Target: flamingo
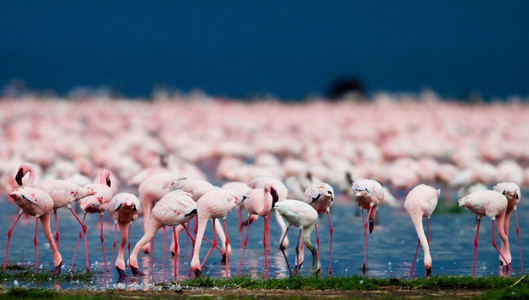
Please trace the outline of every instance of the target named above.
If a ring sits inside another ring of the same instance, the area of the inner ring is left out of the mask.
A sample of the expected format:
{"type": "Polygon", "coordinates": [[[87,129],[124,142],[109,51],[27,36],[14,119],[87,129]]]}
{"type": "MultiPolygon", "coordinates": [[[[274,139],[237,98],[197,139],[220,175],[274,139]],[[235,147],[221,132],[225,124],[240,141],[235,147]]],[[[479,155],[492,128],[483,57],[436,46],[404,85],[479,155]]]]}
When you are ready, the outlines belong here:
{"type": "Polygon", "coordinates": [[[508,238],[504,230],[505,213],[508,203],[507,198],[502,194],[496,191],[486,190],[481,191],[477,191],[465,197],[458,200],[459,206],[468,208],[468,209],[477,214],[478,221],[474,243],[473,272],[473,276],[475,277],[476,256],[478,241],[478,236],[480,223],[483,216],[487,216],[491,218],[492,226],[492,244],[498,252],[500,256],[500,263],[504,265],[504,268],[512,269],[510,265],[510,255],[508,238]],[[495,241],[495,232],[494,225],[496,218],[497,220],[498,233],[502,242],[502,248],[505,248],[505,253],[509,255],[508,260],[500,250],[499,250],[495,241]]]}
{"type": "Polygon", "coordinates": [[[115,223],[114,240],[114,244],[112,260],[113,260],[116,242],[116,228],[119,226],[121,238],[117,258],[115,262],[115,267],[120,277],[127,277],[125,272],[124,249],[128,239],[129,243],[128,245],[129,253],[129,259],[130,257],[130,232],[132,223],[134,222],[141,210],[141,205],[139,200],[135,195],[128,193],[119,193],[114,196],[111,201],[108,208],[109,213],[113,218],[115,223]]]}
{"type": "MultiPolygon", "coordinates": [[[[225,217],[230,211],[245,200],[245,196],[233,190],[223,189],[219,188],[207,193],[198,200],[196,204],[197,206],[198,228],[193,254],[190,266],[191,272],[195,274],[196,277],[202,277],[201,269],[217,243],[217,240],[215,232],[215,220],[222,217],[226,236],[225,244],[227,248],[229,241],[225,217]],[[199,254],[202,240],[207,223],[210,218],[212,220],[214,237],[212,246],[201,264],[200,262],[199,254]]],[[[229,257],[226,255],[226,277],[228,277],[229,257]]]]}
{"type": "MultiPolygon", "coordinates": [[[[238,268],[238,272],[239,274],[244,254],[248,241],[248,233],[252,215],[257,215],[265,218],[265,223],[272,210],[273,205],[278,199],[277,191],[267,183],[264,188],[260,188],[252,189],[246,192],[246,198],[244,202],[244,207],[248,213],[246,237],[243,246],[241,257],[238,268]]],[[[266,226],[265,231],[263,235],[263,241],[265,261],[265,267],[268,271],[267,251],[266,246],[266,226]]]]}
{"type": "Polygon", "coordinates": [[[424,254],[424,265],[427,278],[431,276],[432,259],[430,254],[429,245],[430,237],[429,233],[430,217],[432,213],[435,209],[438,201],[440,190],[424,184],[420,184],[412,189],[408,194],[404,202],[404,207],[410,216],[418,236],[418,241],[416,250],[411,267],[410,274],[413,278],[413,270],[419,247],[422,243],[424,254]],[[427,217],[427,235],[425,236],[423,228],[422,218],[427,217]]]}
{"type": "MultiPolygon", "coordinates": [[[[299,228],[299,233],[297,241],[296,250],[297,261],[299,261],[299,247],[301,236],[303,239],[303,243],[311,252],[313,257],[312,270],[312,274],[315,276],[319,276],[321,269],[319,256],[316,248],[310,241],[310,236],[318,217],[317,211],[310,205],[304,202],[296,200],[288,200],[288,199],[280,202],[276,202],[274,206],[281,216],[285,218],[289,225],[286,229],[285,233],[282,237],[284,240],[289,229],[292,225],[299,228]]],[[[292,276],[292,273],[284,249],[281,249],[282,252],[288,267],[290,276],[292,276]]],[[[296,274],[300,265],[296,265],[294,271],[296,274]]]]}
{"type": "Polygon", "coordinates": [[[384,191],[379,182],[369,179],[364,179],[355,182],[352,187],[355,200],[362,210],[362,219],[364,234],[364,261],[362,267],[364,273],[367,269],[368,263],[367,240],[367,227],[369,222],[369,231],[371,234],[374,228],[374,223],[377,207],[384,201],[384,191]],[[364,222],[364,209],[368,210],[367,218],[364,222]]]}
{"type": "MultiPolygon", "coordinates": [[[[329,184],[321,182],[322,183],[313,183],[308,186],[304,194],[303,201],[309,204],[320,214],[326,212],[328,217],[330,228],[330,242],[329,261],[328,274],[331,275],[332,273],[331,265],[332,247],[332,242],[333,228],[331,220],[329,211],[334,202],[334,190],[329,184]]],[[[319,237],[317,228],[317,224],[315,224],[316,239],[318,248],[318,256],[319,254],[319,237]]],[[[301,266],[302,261],[298,262],[301,266]]]]}
{"type": "Polygon", "coordinates": [[[54,265],[55,267],[54,274],[59,275],[61,271],[62,261],[62,257],[54,241],[50,226],[50,217],[53,207],[53,201],[50,195],[43,190],[32,187],[24,187],[22,186],[12,191],[9,195],[20,208],[18,216],[10,229],[9,229],[5,256],[4,261],[3,270],[5,271],[7,262],[10,239],[14,228],[20,218],[24,213],[31,216],[35,216],[36,219],[34,241],[35,255],[35,262],[36,272],[38,272],[37,239],[38,220],[40,219],[43,231],[50,245],[53,255],[54,265]]]}
{"type": "MultiPolygon", "coordinates": [[[[284,183],[280,180],[276,178],[272,177],[257,177],[249,182],[249,186],[252,188],[264,188],[268,184],[276,190],[278,197],[278,201],[282,201],[286,199],[288,194],[288,190],[284,183]]],[[[280,216],[278,212],[276,211],[275,215],[277,222],[281,229],[281,236],[286,236],[280,241],[279,248],[285,249],[288,245],[288,238],[285,234],[286,230],[286,225],[284,221],[280,216]]],[[[265,218],[265,229],[267,232],[267,241],[269,244],[269,234],[268,236],[269,228],[269,222],[265,218]]]]}
{"type": "MultiPolygon", "coordinates": [[[[519,250],[520,262],[520,268],[523,273],[523,267],[522,254],[520,242],[519,229],[517,215],[517,207],[521,200],[521,196],[520,189],[516,183],[510,182],[502,182],[494,186],[494,190],[503,194],[507,198],[508,202],[505,214],[504,227],[504,232],[508,237],[509,225],[509,221],[511,212],[514,211],[514,215],[515,221],[517,238],[519,250]]],[[[502,243],[502,252],[507,251],[502,243]]]]}
{"type": "MultiPolygon", "coordinates": [[[[62,180],[49,180],[39,183],[37,187],[47,192],[51,197],[54,203],[53,210],[55,217],[56,232],[55,241],[58,249],[59,241],[59,230],[57,216],[57,209],[63,207],[67,207],[81,225],[83,231],[85,251],[86,269],[90,271],[87,248],[86,233],[87,229],[84,223],[79,218],[71,207],[71,203],[90,195],[94,194],[94,191],[90,189],[84,188],[70,182],[62,180]]],[[[22,178],[28,173],[30,174],[27,183],[28,187],[34,184],[35,175],[33,166],[28,163],[22,163],[15,177],[17,183],[22,187],[22,178]]]]}
{"type": "MultiPolygon", "coordinates": [[[[245,194],[252,189],[244,182],[236,181],[232,181],[226,183],[222,185],[222,188],[227,189],[229,189],[245,194]]],[[[240,238],[240,248],[242,245],[243,233],[243,229],[244,223],[242,217],[242,207],[240,204],[238,207],[237,205],[238,226],[240,238]]],[[[251,218],[250,223],[258,219],[258,215],[252,215],[252,220],[251,218]]]]}
{"type": "MultiPolygon", "coordinates": [[[[100,213],[100,238],[104,260],[105,272],[107,269],[107,265],[104,247],[103,224],[104,213],[105,213],[113,196],[113,192],[111,186],[110,174],[108,170],[102,170],[100,174],[100,182],[85,186],[88,189],[94,190],[95,194],[84,198],[79,201],[80,205],[84,212],[83,219],[83,224],[87,213],[100,213]]],[[[82,232],[80,231],[70,270],[72,270],[78,248],[81,238],[82,232]]]]}
{"type": "MultiPolygon", "coordinates": [[[[176,190],[168,193],[161,198],[152,209],[152,216],[150,220],[148,231],[144,235],[135,245],[129,258],[129,265],[134,276],[144,276],[144,274],[139,270],[137,256],[140,250],[147,243],[148,243],[159,229],[164,226],[173,226],[173,237],[177,234],[175,229],[178,225],[182,225],[186,230],[191,238],[193,239],[186,225],[197,213],[196,204],[188,193],[180,190],[176,190]]],[[[176,269],[177,257],[175,254],[175,277],[176,275],[176,269]]],[[[174,249],[175,253],[178,250],[174,249]]]]}
{"type": "MultiPolygon", "coordinates": [[[[152,206],[167,193],[173,190],[176,182],[177,182],[188,177],[184,175],[167,172],[160,172],[147,177],[139,186],[138,190],[144,212],[143,211],[144,233],[148,231],[151,212],[151,206],[152,206]]],[[[143,248],[143,253],[150,253],[152,245],[146,243],[143,248]]],[[[165,247],[165,232],[164,234],[164,249],[165,247]]]]}

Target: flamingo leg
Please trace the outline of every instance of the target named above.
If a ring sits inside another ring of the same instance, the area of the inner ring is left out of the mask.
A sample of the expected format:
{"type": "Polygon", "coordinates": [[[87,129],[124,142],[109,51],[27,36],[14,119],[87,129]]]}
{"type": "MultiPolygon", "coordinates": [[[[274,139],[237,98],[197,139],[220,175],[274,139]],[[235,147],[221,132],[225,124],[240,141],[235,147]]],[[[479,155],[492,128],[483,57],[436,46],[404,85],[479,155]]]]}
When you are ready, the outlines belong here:
{"type": "Polygon", "coordinates": [[[131,231],[132,221],[130,224],[129,222],[128,231],[128,249],[129,254],[128,256],[130,260],[131,252],[131,233],[132,229],[131,231]]]}
{"type": "Polygon", "coordinates": [[[332,262],[331,255],[332,257],[332,244],[333,228],[330,216],[329,210],[327,210],[327,213],[330,226],[330,243],[329,258],[329,262],[328,275],[331,276],[332,272],[331,266],[332,262]]]}
{"type": "Polygon", "coordinates": [[[114,259],[116,246],[117,230],[117,223],[115,223],[114,230],[114,240],[113,245],[112,260],[111,260],[113,263],[114,259]]]}
{"type": "Polygon", "coordinates": [[[316,241],[317,243],[318,256],[320,256],[319,238],[318,230],[317,228],[317,224],[314,224],[315,226],[316,241]]]}
{"type": "Polygon", "coordinates": [[[86,268],[88,272],[90,271],[88,255],[87,244],[87,239],[86,235],[87,229],[84,223],[80,219],[77,215],[73,210],[69,204],[68,206],[68,208],[80,224],[81,224],[83,231],[84,240],[85,250],[86,268]]]}
{"type": "Polygon", "coordinates": [[[412,263],[410,271],[410,275],[413,279],[413,272],[414,266],[418,252],[418,251],[420,244],[420,239],[418,239],[418,241],[414,257],[412,263]]]}
{"type": "Polygon", "coordinates": [[[194,247],[195,241],[195,240],[188,227],[189,226],[187,226],[184,224],[182,225],[186,231],[188,236],[191,240],[194,247]]]}
{"type": "Polygon", "coordinates": [[[55,241],[58,249],[59,245],[59,231],[58,222],[57,213],[57,209],[53,209],[54,213],[55,224],[56,232],[55,237],[55,241]]]}
{"type": "Polygon", "coordinates": [[[294,274],[298,275],[299,268],[302,266],[299,263],[300,258],[299,257],[299,252],[300,254],[299,247],[301,238],[302,228],[300,227],[297,241],[296,246],[296,260],[298,264],[296,264],[294,270],[294,274]]]}
{"type": "Polygon", "coordinates": [[[242,246],[243,230],[242,210],[241,209],[237,209],[238,222],[238,226],[240,241],[239,247],[241,247],[242,246]]]}
{"type": "MultiPolygon", "coordinates": [[[[268,252],[267,246],[268,242],[267,235],[268,232],[266,231],[268,230],[266,225],[268,220],[269,220],[269,215],[268,215],[264,218],[264,222],[263,241],[264,252],[265,262],[265,269],[268,269],[268,260],[267,256],[268,252]]],[[[250,214],[248,217],[247,232],[247,234],[245,242],[245,248],[246,246],[248,234],[248,229],[250,225],[250,214]]]]}
{"type": "Polygon", "coordinates": [[[217,246],[217,241],[215,225],[215,218],[212,218],[213,231],[214,237],[211,248],[210,249],[204,259],[201,265],[201,269],[202,269],[207,259],[211,253],[213,249],[217,246]]]}
{"type": "Polygon", "coordinates": [[[478,236],[481,219],[481,218],[479,215],[477,218],[477,226],[475,238],[474,243],[474,248],[473,265],[473,276],[474,278],[476,274],[475,270],[476,266],[476,258],[478,242],[478,236]]]}
{"type": "MultiPolygon", "coordinates": [[[[289,272],[289,277],[292,277],[292,274],[290,266],[283,247],[280,247],[280,249],[285,259],[289,272]]],[[[281,239],[280,245],[282,245],[284,240],[287,235],[287,233],[290,227],[290,224],[286,229],[284,234],[282,238],[281,239]]]]}
{"type": "MultiPolygon", "coordinates": [[[[79,235],[75,250],[73,257],[72,264],[71,263],[70,273],[73,269],[73,266],[76,258],[76,254],[78,250],[78,247],[80,243],[80,241],[82,237],[82,228],[79,233],[79,235]]],[[[86,213],[84,213],[83,218],[83,223],[84,223],[86,215],[86,213]]],[[[106,271],[106,268],[105,269],[106,271]]]]}
{"type": "Polygon", "coordinates": [[[38,221],[38,217],[36,217],[35,231],[34,240],[35,258],[35,265],[36,271],[38,274],[38,263],[37,246],[37,239],[38,221]]]}
{"type": "Polygon", "coordinates": [[[104,245],[103,225],[104,218],[104,214],[100,214],[100,226],[101,228],[100,233],[100,237],[102,248],[103,255],[104,261],[105,273],[107,270],[107,266],[105,250],[104,245]]]}
{"type": "Polygon", "coordinates": [[[17,218],[12,226],[9,230],[7,235],[8,235],[6,250],[6,252],[4,260],[3,268],[4,272],[6,270],[6,266],[8,254],[10,239],[14,228],[23,213],[23,212],[21,209],[17,218]]]}
{"type": "Polygon", "coordinates": [[[515,207],[514,212],[515,222],[516,226],[516,230],[518,245],[519,249],[520,261],[520,267],[522,274],[523,272],[523,265],[522,254],[520,241],[519,230],[518,222],[517,217],[517,211],[515,207]]]}
{"type": "Polygon", "coordinates": [[[266,240],[265,247],[265,257],[267,254],[267,252],[271,252],[270,246],[270,242],[269,227],[270,229],[269,223],[270,215],[266,216],[264,222],[265,232],[264,239],[266,240]]]}
{"type": "MultiPolygon", "coordinates": [[[[178,254],[178,242],[176,232],[176,227],[173,227],[173,239],[175,240],[174,251],[175,255],[174,258],[174,265],[175,263],[174,270],[174,275],[176,281],[178,270],[178,255],[176,255],[177,252],[178,254]]],[[[164,227],[165,229],[165,226],[164,227]]]]}
{"type": "MultiPolygon", "coordinates": [[[[226,219],[224,218],[223,217],[223,221],[225,233],[226,238],[225,241],[225,248],[228,249],[229,241],[229,239],[227,230],[226,219]]],[[[229,276],[229,256],[227,252],[226,254],[226,278],[230,277],[229,276]]]]}
{"type": "MultiPolygon", "coordinates": [[[[237,275],[241,274],[240,273],[241,266],[248,240],[248,235],[250,223],[250,215],[248,218],[247,224],[247,228],[246,237],[243,246],[241,257],[238,267],[237,275]]],[[[266,250],[265,251],[265,268],[267,268],[266,254],[266,250]]],[[[266,246],[265,248],[266,249],[266,246]]]]}
{"type": "Polygon", "coordinates": [[[167,254],[167,249],[166,234],[166,226],[163,226],[163,236],[164,252],[164,256],[168,255],[167,254]]]}
{"type": "Polygon", "coordinates": [[[510,271],[513,271],[512,266],[511,268],[510,263],[507,263],[507,261],[504,256],[498,248],[496,243],[495,240],[495,231],[494,224],[495,222],[493,218],[492,223],[492,243],[494,247],[498,252],[502,258],[507,264],[508,268],[512,270],[510,271]]]}

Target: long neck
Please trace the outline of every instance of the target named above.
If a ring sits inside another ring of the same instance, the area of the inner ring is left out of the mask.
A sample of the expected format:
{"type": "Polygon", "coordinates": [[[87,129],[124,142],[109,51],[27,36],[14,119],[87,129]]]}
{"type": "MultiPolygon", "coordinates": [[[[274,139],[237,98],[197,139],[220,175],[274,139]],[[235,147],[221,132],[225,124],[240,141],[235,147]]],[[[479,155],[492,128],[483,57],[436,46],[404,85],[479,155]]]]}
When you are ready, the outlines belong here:
{"type": "Polygon", "coordinates": [[[424,265],[426,269],[431,268],[432,260],[430,254],[428,242],[427,238],[425,235],[422,222],[422,216],[418,215],[419,216],[412,216],[411,219],[414,226],[423,249],[424,255],[424,265]]]}
{"type": "Polygon", "coordinates": [[[311,243],[310,238],[311,233],[314,227],[314,225],[309,226],[303,229],[303,233],[302,235],[303,241],[306,247],[311,251],[313,259],[312,266],[312,268],[313,274],[317,273],[320,268],[321,267],[318,253],[316,247],[311,243]]]}
{"type": "Polygon", "coordinates": [[[26,164],[24,168],[25,170],[25,171],[24,175],[28,173],[29,171],[29,177],[27,183],[28,186],[33,186],[35,178],[35,172],[33,166],[29,164],[26,164]]]}
{"type": "Polygon", "coordinates": [[[197,234],[195,238],[195,245],[194,245],[192,258],[190,266],[193,271],[197,269],[201,270],[200,256],[199,258],[200,249],[205,230],[207,223],[209,219],[208,218],[204,218],[200,216],[200,212],[199,210],[197,217],[198,223],[198,227],[197,234]]]}

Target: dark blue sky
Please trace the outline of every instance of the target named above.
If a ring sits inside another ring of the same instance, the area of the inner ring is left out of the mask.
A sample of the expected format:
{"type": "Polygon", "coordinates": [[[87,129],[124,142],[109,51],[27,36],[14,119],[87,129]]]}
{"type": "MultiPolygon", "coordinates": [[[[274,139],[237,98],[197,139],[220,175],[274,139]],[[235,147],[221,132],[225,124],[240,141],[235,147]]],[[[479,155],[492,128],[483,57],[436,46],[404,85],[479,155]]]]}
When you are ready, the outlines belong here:
{"type": "Polygon", "coordinates": [[[24,79],[30,87],[41,90],[53,89],[63,94],[75,86],[92,86],[109,85],[129,96],[149,96],[154,85],[160,84],[184,91],[199,88],[210,94],[243,97],[260,92],[267,92],[283,98],[300,98],[312,93],[325,94],[331,81],[339,76],[355,76],[361,78],[368,91],[418,91],[426,87],[448,96],[464,97],[475,90],[487,98],[514,94],[529,95],[529,1],[299,1],[13,1],[0,1],[0,86],[5,85],[13,79],[24,79]]]}

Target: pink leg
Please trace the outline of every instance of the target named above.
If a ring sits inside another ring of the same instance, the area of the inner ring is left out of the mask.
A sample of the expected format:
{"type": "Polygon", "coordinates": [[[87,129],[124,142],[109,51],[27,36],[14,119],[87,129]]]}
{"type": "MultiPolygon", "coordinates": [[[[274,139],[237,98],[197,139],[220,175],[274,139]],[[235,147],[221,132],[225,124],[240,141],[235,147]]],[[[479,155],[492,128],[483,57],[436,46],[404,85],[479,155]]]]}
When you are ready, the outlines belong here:
{"type": "Polygon", "coordinates": [[[130,260],[131,252],[131,225],[132,223],[129,224],[128,237],[128,248],[129,256],[128,256],[130,260]]]}
{"type": "Polygon", "coordinates": [[[331,255],[332,257],[332,244],[333,228],[331,220],[329,211],[327,209],[327,213],[330,226],[330,243],[329,258],[329,262],[328,275],[331,276],[332,272],[331,266],[332,262],[331,255]]]}
{"type": "Polygon", "coordinates": [[[188,227],[189,226],[183,225],[182,225],[186,231],[189,238],[191,239],[193,246],[194,248],[195,240],[188,227]]]}
{"type": "Polygon", "coordinates": [[[418,239],[418,241],[414,257],[412,263],[410,271],[410,275],[413,279],[413,272],[414,266],[418,252],[418,251],[420,244],[420,239],[418,239]]]}
{"type": "MultiPolygon", "coordinates": [[[[475,269],[476,265],[476,258],[478,242],[478,236],[481,219],[480,215],[479,217],[478,215],[478,220],[476,232],[474,243],[474,249],[473,266],[473,277],[477,276],[476,275],[475,269]]],[[[493,234],[494,236],[494,232],[493,230],[493,234]]]]}
{"type": "Polygon", "coordinates": [[[83,230],[84,241],[85,245],[85,251],[86,267],[87,271],[90,271],[88,255],[87,244],[87,240],[86,233],[87,229],[85,225],[79,218],[75,212],[74,212],[70,206],[68,206],[68,208],[81,225],[83,230]]]}
{"type": "Polygon", "coordinates": [[[265,219],[266,238],[267,242],[267,248],[264,250],[267,252],[271,252],[270,245],[270,237],[269,230],[270,226],[269,225],[270,213],[265,219]]]}
{"type": "MultiPolygon", "coordinates": [[[[250,215],[248,218],[247,224],[247,228],[246,237],[243,246],[241,257],[238,267],[237,275],[239,275],[244,255],[245,250],[247,245],[248,239],[248,235],[250,223],[250,215]]],[[[266,257],[265,259],[265,268],[269,267],[267,265],[266,257]]],[[[265,252],[265,258],[266,256],[266,251],[265,252]]],[[[266,249],[266,247],[264,248],[266,249]]]]}
{"type": "MultiPolygon", "coordinates": [[[[76,254],[78,250],[78,247],[80,243],[82,236],[82,228],[79,233],[79,235],[75,250],[73,257],[72,264],[71,263],[70,273],[73,269],[73,266],[76,258],[76,254]]],[[[84,223],[86,215],[86,212],[83,217],[83,223],[84,223]]],[[[106,268],[105,269],[106,271],[106,268]]]]}
{"type": "Polygon", "coordinates": [[[514,213],[515,220],[516,226],[516,230],[518,245],[519,249],[520,261],[520,265],[521,273],[523,273],[523,265],[522,254],[520,240],[519,233],[519,229],[517,217],[517,212],[515,208],[514,213]]]}
{"type": "Polygon", "coordinates": [[[239,226],[238,225],[240,239],[240,243],[239,247],[243,246],[242,245],[243,226],[242,222],[242,211],[241,209],[237,209],[238,222],[239,226]]]}
{"type": "MultiPolygon", "coordinates": [[[[228,249],[229,241],[229,239],[227,231],[226,219],[224,217],[223,221],[225,233],[226,238],[225,241],[225,249],[228,249]]],[[[229,256],[227,252],[226,254],[226,278],[230,277],[229,276],[229,256]]]]}
{"type": "MultiPolygon", "coordinates": [[[[299,256],[299,249],[301,237],[302,230],[300,227],[299,232],[296,247],[296,260],[299,264],[300,257],[299,256]]],[[[299,268],[302,266],[296,264],[294,270],[294,274],[298,274],[299,268]]]]}
{"type": "MultiPolygon", "coordinates": [[[[265,262],[265,269],[268,269],[268,261],[267,256],[268,252],[267,245],[268,240],[267,237],[268,230],[266,225],[268,220],[269,220],[269,215],[264,218],[264,222],[263,241],[264,252],[265,262]]],[[[248,217],[247,232],[247,234],[245,242],[245,248],[246,246],[248,234],[248,229],[250,225],[250,214],[248,217]]]]}
{"type": "Polygon", "coordinates": [[[6,266],[8,254],[10,240],[12,233],[13,230],[15,226],[19,220],[21,216],[23,213],[21,210],[17,218],[12,226],[8,232],[8,237],[7,241],[6,252],[4,260],[3,270],[5,271],[6,270],[6,266]]]}
{"type": "Polygon", "coordinates": [[[210,249],[208,252],[201,265],[201,269],[202,269],[207,259],[211,253],[213,249],[217,246],[217,241],[215,225],[215,218],[212,218],[213,230],[214,237],[211,248],[210,249]]]}
{"type": "MultiPolygon", "coordinates": [[[[189,237],[190,236],[186,235],[186,244],[185,248],[186,247],[185,256],[185,260],[187,263],[188,257],[188,247],[189,237]]],[[[188,228],[184,225],[182,225],[183,227],[187,229],[188,228]]]]}
{"type": "Polygon", "coordinates": [[[114,260],[116,245],[117,229],[117,223],[115,223],[114,230],[114,238],[113,247],[112,258],[111,262],[114,262],[114,260]]]}
{"type": "MultiPolygon", "coordinates": [[[[504,256],[498,248],[496,243],[495,240],[495,235],[494,220],[492,220],[492,243],[494,247],[498,252],[504,261],[507,262],[507,261],[504,256]]],[[[511,269],[512,272],[513,270],[509,263],[508,265],[509,269],[511,269]]]]}
{"type": "MultiPolygon", "coordinates": [[[[101,228],[100,237],[102,248],[103,255],[104,261],[105,272],[107,271],[107,267],[106,256],[105,252],[104,243],[103,228],[104,214],[100,214],[100,222],[101,228]]],[[[83,221],[84,223],[84,218],[83,221]]]]}
{"type": "MultiPolygon", "coordinates": [[[[167,254],[167,249],[166,234],[166,226],[163,226],[163,236],[164,252],[164,256],[168,255],[167,254]]],[[[175,254],[176,256],[176,253],[175,254]]]]}
{"type": "MultiPolygon", "coordinates": [[[[173,227],[173,239],[175,240],[174,253],[175,253],[174,260],[174,276],[176,281],[178,270],[178,255],[175,254],[178,253],[178,242],[176,234],[176,229],[177,228],[173,227]]],[[[165,226],[164,227],[165,229],[165,226]]]]}
{"type": "Polygon", "coordinates": [[[37,239],[38,221],[38,217],[36,217],[35,233],[34,237],[34,241],[35,257],[35,263],[36,271],[38,274],[38,264],[37,247],[37,239]]]}
{"type": "Polygon", "coordinates": [[[58,222],[57,213],[57,209],[52,210],[54,211],[55,225],[56,231],[55,240],[57,248],[59,248],[59,231],[58,222]]]}
{"type": "Polygon", "coordinates": [[[317,226],[317,224],[315,224],[315,229],[316,239],[318,252],[318,256],[320,256],[320,251],[319,240],[319,236],[317,226]]]}

